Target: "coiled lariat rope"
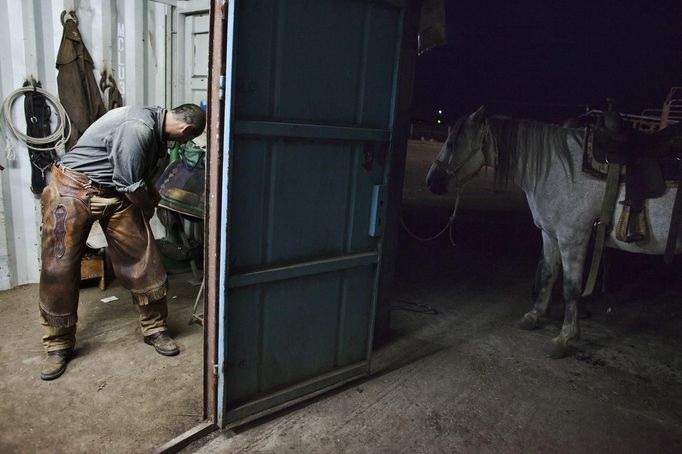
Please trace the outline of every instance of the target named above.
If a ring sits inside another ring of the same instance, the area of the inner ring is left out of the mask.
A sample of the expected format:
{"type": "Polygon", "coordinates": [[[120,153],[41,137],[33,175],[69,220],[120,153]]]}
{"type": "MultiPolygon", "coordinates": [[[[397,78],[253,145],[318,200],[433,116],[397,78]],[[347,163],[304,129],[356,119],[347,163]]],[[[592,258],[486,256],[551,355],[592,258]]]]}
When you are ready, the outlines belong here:
{"type": "Polygon", "coordinates": [[[403,228],[412,238],[418,241],[425,242],[432,241],[436,239],[449,230],[449,239],[452,246],[455,246],[453,229],[459,202],[460,198],[460,191],[458,188],[455,203],[454,208],[452,213],[448,219],[448,221],[441,231],[435,235],[430,237],[421,237],[413,233],[406,225],[402,216],[400,217],[400,221],[403,228]]]}
{"type": "Polygon", "coordinates": [[[17,140],[24,144],[28,149],[39,151],[59,150],[64,149],[66,143],[70,137],[72,128],[69,116],[60,102],[56,97],[40,87],[32,86],[26,86],[13,91],[4,101],[0,113],[0,130],[3,130],[7,149],[7,159],[11,160],[15,159],[15,154],[14,147],[6,129],[2,126],[6,125],[9,130],[17,140]],[[18,98],[26,93],[36,91],[45,97],[52,105],[57,116],[58,122],[54,132],[50,135],[42,138],[32,137],[18,130],[12,120],[12,109],[14,104],[18,98]]]}

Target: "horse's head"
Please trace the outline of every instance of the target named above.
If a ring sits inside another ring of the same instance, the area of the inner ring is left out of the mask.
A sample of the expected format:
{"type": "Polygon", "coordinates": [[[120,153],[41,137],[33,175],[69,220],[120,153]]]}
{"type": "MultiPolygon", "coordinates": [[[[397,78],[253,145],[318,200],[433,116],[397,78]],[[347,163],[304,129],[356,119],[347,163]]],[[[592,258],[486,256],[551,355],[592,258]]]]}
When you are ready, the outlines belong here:
{"type": "Polygon", "coordinates": [[[485,115],[485,109],[482,105],[477,111],[458,120],[456,124],[450,129],[448,136],[434,162],[431,166],[426,178],[426,184],[430,191],[436,194],[444,194],[453,189],[457,189],[468,180],[475,176],[482,167],[488,163],[489,150],[484,147],[484,141],[487,122],[485,115]]]}

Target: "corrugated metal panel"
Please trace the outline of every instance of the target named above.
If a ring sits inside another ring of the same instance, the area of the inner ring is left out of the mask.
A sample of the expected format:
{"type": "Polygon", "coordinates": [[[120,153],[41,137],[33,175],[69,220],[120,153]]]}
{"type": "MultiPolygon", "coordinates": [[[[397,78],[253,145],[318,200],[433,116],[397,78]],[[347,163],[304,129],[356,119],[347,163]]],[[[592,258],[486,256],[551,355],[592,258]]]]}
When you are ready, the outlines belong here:
{"type": "Polygon", "coordinates": [[[233,108],[226,113],[226,129],[229,178],[223,198],[228,214],[224,234],[228,242],[222,253],[225,293],[222,307],[223,361],[221,423],[234,421],[299,398],[309,393],[367,373],[380,248],[379,239],[369,236],[373,190],[386,179],[385,159],[390,144],[397,68],[404,10],[401,5],[380,2],[326,0],[322,1],[238,2],[232,16],[235,33],[227,38],[234,39],[233,108]]]}
{"type": "MultiPolygon", "coordinates": [[[[0,196],[0,289],[7,289],[11,287],[9,253],[7,246],[7,225],[6,213],[5,209],[4,198],[0,196]]],[[[0,188],[4,187],[3,180],[3,172],[0,172],[0,188]]]]}
{"type": "MultiPolygon", "coordinates": [[[[26,149],[15,145],[16,160],[9,162],[5,159],[8,151],[3,137],[1,141],[0,161],[5,167],[2,178],[3,218],[4,237],[5,243],[0,249],[6,251],[3,262],[7,263],[8,269],[3,269],[3,274],[8,273],[7,278],[2,281],[6,288],[37,281],[39,276],[36,264],[39,260],[38,245],[39,234],[38,205],[30,190],[30,163],[26,149]]],[[[42,22],[44,17],[36,14],[35,2],[24,2],[17,0],[8,0],[0,4],[3,10],[0,14],[0,49],[2,65],[0,65],[0,91],[3,99],[15,89],[20,87],[25,77],[38,72],[38,68],[44,64],[39,51],[43,44],[37,41],[41,36],[34,32],[42,22]]],[[[22,109],[22,115],[17,114],[17,127],[25,128],[22,109]]]]}
{"type": "MultiPolygon", "coordinates": [[[[176,102],[184,102],[182,94],[174,97],[170,61],[182,54],[183,49],[177,46],[172,47],[173,19],[180,10],[193,12],[208,10],[209,0],[180,2],[180,9],[171,5],[179,3],[147,0],[0,0],[0,62],[0,94],[2,99],[21,86],[26,77],[31,76],[42,81],[43,87],[51,93],[57,95],[55,60],[62,33],[60,18],[62,10],[74,10],[80,21],[79,27],[85,43],[95,62],[95,76],[98,81],[102,70],[110,70],[115,77],[126,104],[150,104],[167,106],[172,98],[176,102]]],[[[39,281],[39,231],[40,221],[38,200],[30,191],[30,164],[27,151],[22,145],[16,144],[16,160],[7,163],[4,137],[0,142],[0,162],[7,168],[1,176],[2,200],[0,212],[0,290],[39,281]]],[[[23,109],[19,108],[20,101],[16,106],[17,127],[23,127],[23,109]]],[[[152,226],[156,236],[163,236],[164,230],[156,219],[152,226]]]]}

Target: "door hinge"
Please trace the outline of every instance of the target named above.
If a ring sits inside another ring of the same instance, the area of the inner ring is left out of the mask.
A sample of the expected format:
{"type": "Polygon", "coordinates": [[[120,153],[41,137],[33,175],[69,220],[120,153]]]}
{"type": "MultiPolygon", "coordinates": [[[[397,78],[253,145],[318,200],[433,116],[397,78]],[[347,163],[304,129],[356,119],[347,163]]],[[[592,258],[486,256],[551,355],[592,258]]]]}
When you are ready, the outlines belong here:
{"type": "Polygon", "coordinates": [[[217,377],[218,376],[219,366],[218,364],[214,364],[213,367],[213,375],[217,377]]]}
{"type": "Polygon", "coordinates": [[[221,75],[220,77],[219,84],[219,98],[222,102],[224,99],[224,89],[225,79],[225,75],[221,75]]]}

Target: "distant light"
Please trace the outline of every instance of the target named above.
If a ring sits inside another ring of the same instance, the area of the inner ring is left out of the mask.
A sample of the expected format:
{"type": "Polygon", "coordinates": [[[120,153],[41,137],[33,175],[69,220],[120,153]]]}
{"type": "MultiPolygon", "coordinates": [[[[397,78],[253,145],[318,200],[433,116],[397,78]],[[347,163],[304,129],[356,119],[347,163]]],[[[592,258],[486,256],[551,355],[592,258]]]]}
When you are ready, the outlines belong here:
{"type": "Polygon", "coordinates": [[[438,114],[442,114],[444,112],[442,110],[438,110],[438,114]]]}
{"type": "Polygon", "coordinates": [[[437,123],[440,124],[441,122],[440,118],[439,120],[438,118],[437,123]]]}

